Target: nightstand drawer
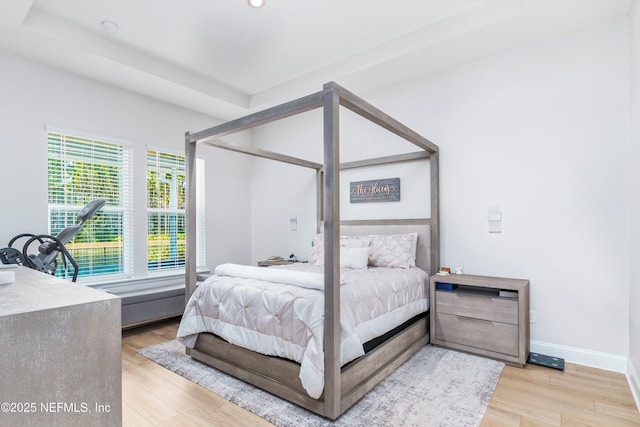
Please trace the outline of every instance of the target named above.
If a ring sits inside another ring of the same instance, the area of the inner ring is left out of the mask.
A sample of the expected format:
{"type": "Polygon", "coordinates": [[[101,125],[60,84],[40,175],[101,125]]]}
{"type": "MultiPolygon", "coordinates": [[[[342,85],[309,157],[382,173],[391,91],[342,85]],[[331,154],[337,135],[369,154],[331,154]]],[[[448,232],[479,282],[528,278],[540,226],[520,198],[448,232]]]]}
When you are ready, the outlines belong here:
{"type": "Polygon", "coordinates": [[[514,325],[518,325],[518,301],[514,299],[498,298],[492,298],[463,294],[463,293],[444,291],[436,291],[437,295],[435,303],[435,309],[437,313],[443,313],[497,322],[506,323],[514,325]]]}
{"type": "Polygon", "coordinates": [[[487,350],[511,356],[519,356],[518,326],[510,324],[492,322],[437,312],[435,315],[436,319],[435,334],[437,340],[449,343],[453,343],[484,350],[487,350]]]}

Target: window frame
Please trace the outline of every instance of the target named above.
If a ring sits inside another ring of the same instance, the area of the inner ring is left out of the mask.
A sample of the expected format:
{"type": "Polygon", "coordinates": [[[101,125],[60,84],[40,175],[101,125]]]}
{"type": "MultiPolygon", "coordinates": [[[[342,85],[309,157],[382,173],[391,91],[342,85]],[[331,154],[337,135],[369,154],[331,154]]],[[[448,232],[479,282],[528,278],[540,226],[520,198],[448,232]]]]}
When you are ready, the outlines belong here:
{"type": "MultiPolygon", "coordinates": [[[[160,208],[149,208],[149,153],[154,152],[160,154],[182,158],[185,176],[186,177],[186,156],[178,151],[151,145],[147,145],[145,154],[146,174],[146,211],[147,231],[146,238],[147,248],[146,252],[147,262],[147,275],[160,276],[179,274],[183,274],[185,270],[184,262],[181,266],[167,267],[154,269],[150,268],[149,251],[148,245],[151,240],[151,236],[149,232],[150,213],[167,213],[176,212],[184,216],[185,222],[186,220],[186,209],[160,208]]],[[[200,270],[206,269],[206,229],[205,208],[206,204],[205,197],[205,162],[204,157],[198,156],[196,159],[196,178],[198,181],[198,191],[196,197],[197,210],[196,215],[196,231],[197,259],[196,264],[200,270]]],[[[185,239],[186,237],[186,222],[185,223],[185,239]]],[[[186,179],[184,184],[186,187],[186,179]]]]}
{"type": "MultiPolygon", "coordinates": [[[[56,178],[50,168],[52,158],[57,157],[54,152],[52,156],[52,141],[55,135],[60,137],[60,149],[59,156],[68,156],[68,153],[62,153],[62,141],[66,139],[77,141],[71,142],[82,148],[82,143],[77,140],[87,140],[87,152],[94,153],[99,144],[119,147],[120,154],[107,160],[115,161],[119,168],[123,168],[119,173],[119,205],[108,203],[95,216],[116,212],[121,212],[120,233],[122,243],[120,261],[117,265],[121,267],[121,271],[117,272],[83,274],[78,276],[78,281],[86,284],[127,279],[134,275],[134,252],[133,248],[135,239],[133,224],[134,209],[133,198],[133,164],[134,146],[132,142],[111,136],[94,134],[72,129],[50,126],[45,126],[47,142],[47,189],[48,233],[51,235],[58,232],[52,223],[54,211],[58,210],[64,213],[74,213],[73,218],[84,205],[51,202],[51,180],[56,178]]],[[[87,163],[101,164],[100,159],[87,157],[87,163]]],[[[92,219],[84,226],[90,229],[92,219]]],[[[72,248],[68,248],[72,253],[76,250],[70,241],[72,248]]],[[[66,160],[72,164],[74,160],[66,160]]],[[[100,245],[95,242],[93,246],[100,245]]],[[[59,174],[57,178],[63,178],[59,174]]],[[[107,164],[106,159],[103,164],[107,164]]]]}

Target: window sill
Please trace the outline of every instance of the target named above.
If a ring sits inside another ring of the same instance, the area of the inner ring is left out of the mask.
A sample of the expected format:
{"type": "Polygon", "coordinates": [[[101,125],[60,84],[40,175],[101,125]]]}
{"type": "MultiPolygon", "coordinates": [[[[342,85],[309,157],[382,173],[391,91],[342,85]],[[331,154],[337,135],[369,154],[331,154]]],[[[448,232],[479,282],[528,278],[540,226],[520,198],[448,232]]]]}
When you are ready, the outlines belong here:
{"type": "MultiPolygon", "coordinates": [[[[169,273],[165,272],[158,272],[150,273],[149,276],[142,278],[130,278],[99,282],[91,282],[85,284],[87,286],[105,291],[119,296],[160,292],[175,289],[184,289],[185,283],[185,273],[183,271],[169,273]]],[[[209,270],[205,267],[197,268],[197,275],[208,274],[209,270]]]]}

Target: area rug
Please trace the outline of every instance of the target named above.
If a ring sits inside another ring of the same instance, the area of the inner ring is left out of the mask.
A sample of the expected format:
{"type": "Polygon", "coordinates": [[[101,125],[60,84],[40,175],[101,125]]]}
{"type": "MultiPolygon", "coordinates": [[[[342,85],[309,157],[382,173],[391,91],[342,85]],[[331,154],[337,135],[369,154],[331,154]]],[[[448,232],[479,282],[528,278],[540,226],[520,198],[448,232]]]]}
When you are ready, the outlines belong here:
{"type": "Polygon", "coordinates": [[[185,354],[183,345],[175,340],[138,350],[143,356],[196,383],[280,427],[303,426],[369,427],[378,426],[479,426],[505,365],[501,362],[427,345],[379,384],[337,420],[333,422],[323,418],[190,358],[185,354]]]}

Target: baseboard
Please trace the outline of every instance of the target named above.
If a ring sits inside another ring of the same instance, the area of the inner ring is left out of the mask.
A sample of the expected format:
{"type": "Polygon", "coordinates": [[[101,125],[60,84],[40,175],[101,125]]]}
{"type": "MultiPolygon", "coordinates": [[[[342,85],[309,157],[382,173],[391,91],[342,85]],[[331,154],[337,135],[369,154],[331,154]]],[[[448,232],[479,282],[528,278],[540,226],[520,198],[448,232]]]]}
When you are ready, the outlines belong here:
{"type": "Polygon", "coordinates": [[[573,363],[623,373],[627,373],[628,367],[628,358],[623,356],[571,347],[532,340],[530,342],[530,351],[536,353],[548,355],[565,359],[566,362],[573,363]]]}
{"type": "Polygon", "coordinates": [[[633,396],[636,404],[636,406],[640,411],[640,378],[629,358],[627,365],[627,369],[626,376],[633,396]]]}

